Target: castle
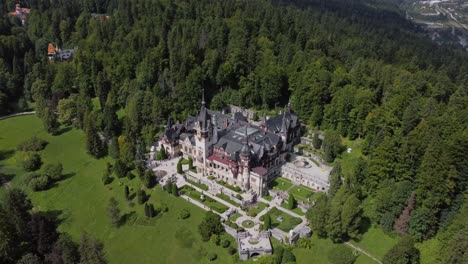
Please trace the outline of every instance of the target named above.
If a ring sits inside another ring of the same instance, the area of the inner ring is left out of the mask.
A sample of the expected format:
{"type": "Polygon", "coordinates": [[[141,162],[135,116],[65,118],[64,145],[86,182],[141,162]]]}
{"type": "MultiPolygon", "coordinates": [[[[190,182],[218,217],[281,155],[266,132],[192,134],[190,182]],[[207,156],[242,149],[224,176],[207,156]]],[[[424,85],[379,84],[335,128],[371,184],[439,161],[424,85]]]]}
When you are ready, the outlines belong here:
{"type": "Polygon", "coordinates": [[[170,117],[165,130],[161,138],[160,144],[169,156],[173,157],[182,156],[186,158],[192,157],[198,172],[206,176],[212,176],[229,184],[240,187],[243,191],[251,191],[259,195],[265,194],[267,190],[267,184],[281,173],[281,166],[286,160],[286,156],[293,150],[293,146],[299,142],[301,125],[297,117],[291,110],[291,105],[280,115],[270,118],[263,117],[261,122],[250,122],[239,112],[228,114],[207,109],[203,97],[201,107],[196,117],[188,117],[184,124],[175,124],[170,117]]]}

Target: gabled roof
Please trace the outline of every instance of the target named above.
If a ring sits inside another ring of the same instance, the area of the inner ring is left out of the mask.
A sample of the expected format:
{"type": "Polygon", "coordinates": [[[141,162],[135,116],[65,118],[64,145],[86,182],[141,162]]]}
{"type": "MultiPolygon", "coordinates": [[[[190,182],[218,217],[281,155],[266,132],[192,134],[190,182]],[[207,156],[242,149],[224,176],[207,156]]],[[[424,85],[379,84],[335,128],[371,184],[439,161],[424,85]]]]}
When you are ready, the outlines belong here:
{"type": "Polygon", "coordinates": [[[286,112],[286,113],[278,115],[269,119],[266,121],[266,125],[269,131],[271,131],[275,133],[280,132],[282,129],[284,118],[288,123],[285,124],[289,127],[287,128],[295,127],[299,125],[298,118],[295,114],[290,112],[286,112]]]}

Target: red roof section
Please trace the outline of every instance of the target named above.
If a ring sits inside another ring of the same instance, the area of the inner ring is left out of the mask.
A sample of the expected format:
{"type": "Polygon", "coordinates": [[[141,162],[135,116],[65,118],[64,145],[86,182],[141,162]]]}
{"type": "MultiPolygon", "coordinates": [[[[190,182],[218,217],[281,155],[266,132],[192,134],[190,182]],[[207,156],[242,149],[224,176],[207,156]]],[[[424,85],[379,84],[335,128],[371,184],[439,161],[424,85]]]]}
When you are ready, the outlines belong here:
{"type": "Polygon", "coordinates": [[[54,45],[50,43],[48,46],[48,52],[49,54],[57,52],[56,51],[56,49],[54,45]]]}
{"type": "Polygon", "coordinates": [[[235,165],[237,164],[233,162],[225,159],[222,159],[221,157],[214,155],[212,155],[207,158],[207,159],[212,161],[216,161],[225,165],[229,166],[233,165],[235,165]]]}

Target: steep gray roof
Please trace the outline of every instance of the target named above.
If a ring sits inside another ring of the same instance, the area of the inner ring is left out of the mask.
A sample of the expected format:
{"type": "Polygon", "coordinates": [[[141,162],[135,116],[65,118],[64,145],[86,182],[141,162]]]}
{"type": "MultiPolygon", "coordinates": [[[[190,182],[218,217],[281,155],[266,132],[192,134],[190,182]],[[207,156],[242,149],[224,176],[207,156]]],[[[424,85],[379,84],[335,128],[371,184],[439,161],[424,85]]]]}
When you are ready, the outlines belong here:
{"type": "Polygon", "coordinates": [[[266,123],[267,129],[276,133],[281,131],[282,129],[283,123],[283,119],[285,119],[289,122],[285,124],[289,127],[287,128],[295,127],[299,124],[298,122],[298,118],[295,114],[290,112],[286,112],[286,113],[278,115],[267,120],[266,123]]]}

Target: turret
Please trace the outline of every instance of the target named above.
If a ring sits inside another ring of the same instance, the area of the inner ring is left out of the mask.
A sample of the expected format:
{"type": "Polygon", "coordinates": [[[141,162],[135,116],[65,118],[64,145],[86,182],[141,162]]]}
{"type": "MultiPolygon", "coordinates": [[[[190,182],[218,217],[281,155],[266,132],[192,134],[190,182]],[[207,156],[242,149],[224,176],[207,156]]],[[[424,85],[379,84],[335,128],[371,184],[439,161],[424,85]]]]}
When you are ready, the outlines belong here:
{"type": "Polygon", "coordinates": [[[247,125],[246,127],[245,125],[245,140],[240,152],[240,157],[242,169],[242,179],[243,185],[245,189],[249,189],[250,187],[250,159],[250,147],[248,141],[247,125]]]}

